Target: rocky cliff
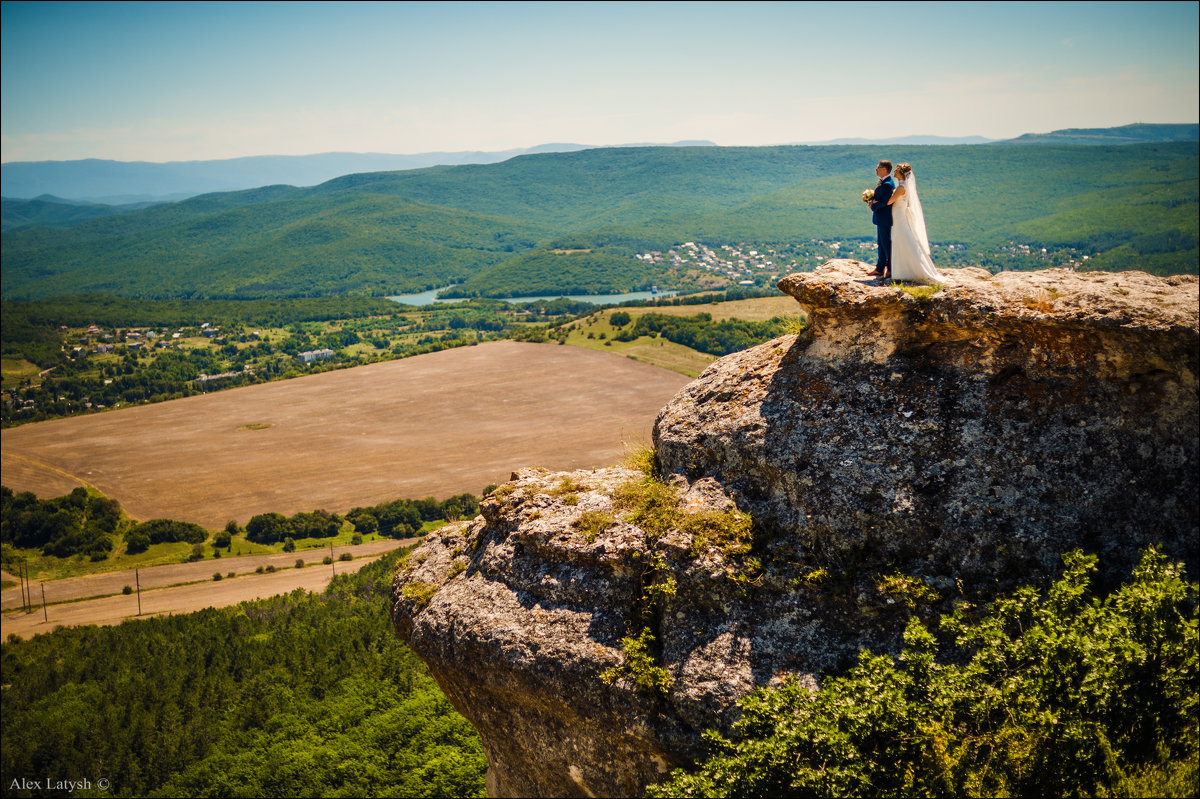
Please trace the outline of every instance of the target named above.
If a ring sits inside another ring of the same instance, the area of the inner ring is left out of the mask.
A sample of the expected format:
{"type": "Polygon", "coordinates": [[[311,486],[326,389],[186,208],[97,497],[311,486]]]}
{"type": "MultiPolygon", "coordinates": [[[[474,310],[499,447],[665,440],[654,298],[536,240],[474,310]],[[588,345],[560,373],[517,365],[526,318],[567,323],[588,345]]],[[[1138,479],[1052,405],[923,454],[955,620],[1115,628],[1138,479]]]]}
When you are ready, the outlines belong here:
{"type": "Polygon", "coordinates": [[[947,269],[944,287],[911,289],[870,285],[856,262],[834,261],[813,273],[792,275],[779,283],[809,317],[806,331],[719,360],[671,401],[655,422],[653,463],[561,474],[524,469],[484,501],[482,516],[435,532],[397,573],[392,619],[454,702],[484,736],[491,795],[631,795],[702,753],[701,730],[729,726],[741,695],[791,674],[809,680],[852,659],[860,648],[895,650],[909,609],[932,615],[963,595],[974,598],[1055,574],[1060,553],[1077,546],[1099,554],[1112,573],[1126,571],[1144,545],[1155,543],[1196,571],[1199,335],[1196,277],[1161,279],[1142,274],[1008,273],[947,269]]]}

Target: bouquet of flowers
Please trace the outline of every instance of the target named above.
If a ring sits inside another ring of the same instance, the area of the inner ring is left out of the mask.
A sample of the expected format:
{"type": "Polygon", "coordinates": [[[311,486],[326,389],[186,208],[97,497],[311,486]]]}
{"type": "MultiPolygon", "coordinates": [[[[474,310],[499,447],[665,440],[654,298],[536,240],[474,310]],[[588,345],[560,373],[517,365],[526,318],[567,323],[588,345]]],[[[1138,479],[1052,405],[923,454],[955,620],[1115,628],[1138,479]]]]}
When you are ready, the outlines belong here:
{"type": "Polygon", "coordinates": [[[874,197],[874,189],[865,189],[862,194],[862,199],[864,203],[869,203],[873,201],[874,197]]]}

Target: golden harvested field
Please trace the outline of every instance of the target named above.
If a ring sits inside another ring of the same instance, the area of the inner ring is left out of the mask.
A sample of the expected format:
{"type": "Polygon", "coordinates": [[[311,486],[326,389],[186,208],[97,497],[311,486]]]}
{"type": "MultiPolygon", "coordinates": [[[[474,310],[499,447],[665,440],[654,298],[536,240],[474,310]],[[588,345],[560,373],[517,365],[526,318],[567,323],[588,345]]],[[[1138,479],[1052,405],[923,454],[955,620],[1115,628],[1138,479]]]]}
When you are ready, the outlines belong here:
{"type": "Polygon", "coordinates": [[[29,490],[43,497],[59,495],[85,483],[118,500],[127,513],[139,519],[164,517],[196,522],[212,530],[269,510],[289,515],[318,508],[338,512],[397,498],[444,497],[505,481],[515,468],[575,469],[620,463],[628,447],[646,443],[657,412],[688,380],[685,376],[612,354],[568,346],[502,341],[166,402],[10,428],[2,436],[3,483],[16,491],[29,490]]]}
{"type": "Polygon", "coordinates": [[[709,313],[717,321],[733,318],[751,321],[765,321],[777,316],[799,316],[801,312],[800,306],[793,297],[784,295],[706,304],[616,309],[627,311],[633,316],[649,313],[656,313],[679,316],[691,316],[701,313],[709,313]]]}
{"type": "Polygon", "coordinates": [[[609,322],[613,313],[624,310],[633,318],[650,312],[675,316],[692,316],[707,312],[717,321],[733,318],[757,322],[766,321],[776,317],[797,317],[801,315],[799,306],[790,295],[694,305],[617,308],[598,311],[591,318],[573,325],[566,342],[570,345],[617,354],[693,377],[697,376],[718,357],[660,338],[642,337],[630,342],[613,341],[613,336],[619,331],[609,322]]]}

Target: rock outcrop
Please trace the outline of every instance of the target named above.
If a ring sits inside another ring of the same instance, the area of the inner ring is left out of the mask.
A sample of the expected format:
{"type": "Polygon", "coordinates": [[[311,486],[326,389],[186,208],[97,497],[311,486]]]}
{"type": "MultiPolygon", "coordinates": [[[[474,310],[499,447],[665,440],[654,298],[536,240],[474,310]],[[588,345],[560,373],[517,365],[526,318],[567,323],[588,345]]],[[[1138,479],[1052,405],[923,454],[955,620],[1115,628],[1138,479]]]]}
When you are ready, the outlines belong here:
{"type": "Polygon", "coordinates": [[[659,415],[653,440],[662,480],[623,466],[563,474],[525,469],[484,500],[482,516],[434,532],[401,568],[394,584],[393,621],[459,709],[480,730],[489,759],[488,792],[496,796],[631,795],[702,754],[702,730],[728,728],[745,693],[793,674],[808,681],[851,660],[861,648],[896,650],[909,608],[932,615],[963,594],[976,596],[1056,574],[1059,554],[1076,546],[1099,554],[1112,571],[1127,569],[1144,545],[1155,542],[1196,570],[1198,429],[1197,380],[1199,351],[1196,277],[1161,279],[1139,274],[1076,274],[1059,270],[990,276],[982,270],[947,270],[947,284],[935,292],[868,285],[860,264],[839,260],[780,282],[810,317],[806,331],[721,359],[681,392],[659,415]]]}
{"type": "Polygon", "coordinates": [[[882,561],[919,573],[976,582],[1013,575],[1027,581],[1055,572],[1061,554],[1077,545],[1102,555],[1107,568],[1126,574],[1140,548],[1161,541],[1174,556],[1193,559],[1196,536],[1198,334],[1196,277],[1157,278],[1141,273],[1007,272],[993,276],[981,269],[947,270],[947,285],[936,293],[869,286],[857,262],[835,260],[813,274],[793,274],[779,283],[809,315],[806,332],[723,358],[677,395],[659,415],[654,444],[665,472],[716,478],[756,520],[831,556],[882,561]]]}

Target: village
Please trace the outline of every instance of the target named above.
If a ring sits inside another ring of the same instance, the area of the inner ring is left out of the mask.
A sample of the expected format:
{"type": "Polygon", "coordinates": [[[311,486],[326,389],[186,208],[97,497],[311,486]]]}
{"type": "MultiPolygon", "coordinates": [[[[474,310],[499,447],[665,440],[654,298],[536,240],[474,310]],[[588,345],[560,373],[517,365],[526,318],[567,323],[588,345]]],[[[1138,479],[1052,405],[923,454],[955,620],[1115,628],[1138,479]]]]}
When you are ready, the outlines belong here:
{"type": "MultiPolygon", "coordinates": [[[[812,238],[799,244],[768,246],[742,243],[710,246],[692,241],[684,242],[664,251],[652,250],[636,254],[635,258],[645,263],[682,268],[700,269],[731,284],[743,286],[770,286],[788,273],[812,270],[832,258],[848,258],[875,264],[878,247],[874,240],[828,240],[812,238]]],[[[992,248],[969,248],[962,243],[930,244],[935,262],[948,267],[977,266],[1002,271],[1057,267],[1077,270],[1087,263],[1089,256],[1074,248],[1067,247],[1049,248],[1011,241],[992,248]]]]}

